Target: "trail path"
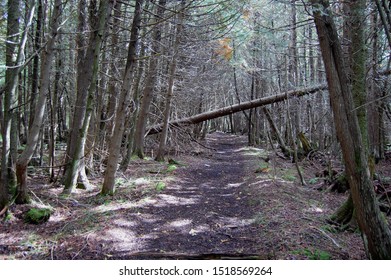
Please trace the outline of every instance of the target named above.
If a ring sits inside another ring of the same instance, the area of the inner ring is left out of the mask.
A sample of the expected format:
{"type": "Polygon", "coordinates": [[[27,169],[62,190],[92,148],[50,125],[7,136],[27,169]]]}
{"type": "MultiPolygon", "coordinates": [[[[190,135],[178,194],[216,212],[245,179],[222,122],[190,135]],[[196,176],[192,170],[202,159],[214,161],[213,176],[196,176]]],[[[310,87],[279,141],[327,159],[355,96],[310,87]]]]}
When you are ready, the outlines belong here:
{"type": "MultiPolygon", "coordinates": [[[[320,178],[318,185],[302,187],[298,182],[294,165],[290,162],[271,155],[268,165],[259,158],[267,153],[260,149],[247,147],[246,137],[219,133],[208,135],[204,145],[212,148],[209,153],[196,156],[178,156],[179,166],[173,173],[167,172],[167,163],[158,163],[152,160],[134,160],[126,172],[118,174],[116,195],[112,196],[100,196],[101,178],[96,177],[95,188],[87,191],[79,190],[68,199],[61,198],[62,187],[54,187],[45,183],[45,178],[32,173],[37,180],[30,190],[46,205],[51,205],[54,211],[49,220],[40,226],[24,223],[24,215],[31,205],[12,205],[10,221],[0,222],[0,259],[236,259],[365,259],[361,237],[357,233],[337,231],[325,221],[346,199],[346,195],[318,191],[317,188],[323,184],[320,178]],[[257,167],[269,165],[265,172],[254,174],[257,167]],[[155,188],[159,182],[166,182],[166,187],[159,191],[155,188]]],[[[309,183],[313,178],[315,170],[311,162],[301,162],[309,183]]]]}
{"type": "Polygon", "coordinates": [[[254,167],[249,171],[248,161],[254,160],[254,155],[245,155],[245,138],[219,133],[215,133],[207,137],[207,145],[215,149],[212,156],[189,163],[177,170],[175,176],[175,182],[168,185],[166,189],[155,197],[147,200],[126,217],[131,221],[128,226],[132,236],[128,241],[132,242],[132,246],[126,245],[123,239],[113,252],[114,258],[236,258],[245,258],[258,255],[258,229],[254,223],[254,207],[250,206],[251,199],[246,191],[245,179],[249,172],[253,172],[254,167]]]}

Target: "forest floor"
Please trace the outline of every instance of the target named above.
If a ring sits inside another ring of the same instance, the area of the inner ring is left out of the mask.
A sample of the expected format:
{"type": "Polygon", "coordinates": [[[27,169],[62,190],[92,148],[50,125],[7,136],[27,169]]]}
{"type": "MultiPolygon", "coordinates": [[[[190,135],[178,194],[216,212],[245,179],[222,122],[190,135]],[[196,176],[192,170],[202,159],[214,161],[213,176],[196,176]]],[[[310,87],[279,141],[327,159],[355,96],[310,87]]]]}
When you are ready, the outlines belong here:
{"type": "Polygon", "coordinates": [[[365,259],[362,240],[358,232],[341,232],[325,221],[345,199],[347,195],[318,190],[324,180],[316,177],[315,173],[324,169],[321,161],[304,160],[299,163],[308,186],[300,185],[294,164],[262,149],[246,146],[246,137],[217,133],[208,136],[203,144],[210,149],[201,148],[192,155],[179,155],[169,164],[156,162],[152,160],[133,160],[128,170],[118,175],[117,192],[113,197],[99,196],[100,178],[91,180],[97,187],[87,190],[79,190],[70,198],[61,198],[61,188],[45,183],[45,178],[32,171],[29,180],[34,200],[53,209],[53,213],[46,223],[38,225],[27,224],[23,220],[24,213],[32,206],[12,205],[11,218],[0,223],[0,259],[287,259],[365,259]]]}

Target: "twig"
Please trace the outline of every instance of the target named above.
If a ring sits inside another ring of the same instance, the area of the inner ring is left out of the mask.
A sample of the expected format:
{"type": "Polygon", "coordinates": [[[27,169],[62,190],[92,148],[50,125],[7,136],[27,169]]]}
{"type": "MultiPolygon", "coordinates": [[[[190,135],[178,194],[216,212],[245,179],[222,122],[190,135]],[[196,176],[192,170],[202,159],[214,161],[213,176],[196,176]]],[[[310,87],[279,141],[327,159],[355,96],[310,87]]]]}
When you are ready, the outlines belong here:
{"type": "Polygon", "coordinates": [[[0,217],[4,214],[5,214],[8,209],[9,205],[6,205],[0,212],[0,217]]]}
{"type": "Polygon", "coordinates": [[[72,261],[73,260],[89,245],[88,240],[88,239],[91,233],[89,233],[86,238],[86,242],[82,248],[72,257],[72,261]]]}
{"type": "Polygon", "coordinates": [[[328,238],[339,248],[341,248],[341,246],[330,236],[324,231],[321,229],[314,227],[310,227],[319,231],[328,238]]]}

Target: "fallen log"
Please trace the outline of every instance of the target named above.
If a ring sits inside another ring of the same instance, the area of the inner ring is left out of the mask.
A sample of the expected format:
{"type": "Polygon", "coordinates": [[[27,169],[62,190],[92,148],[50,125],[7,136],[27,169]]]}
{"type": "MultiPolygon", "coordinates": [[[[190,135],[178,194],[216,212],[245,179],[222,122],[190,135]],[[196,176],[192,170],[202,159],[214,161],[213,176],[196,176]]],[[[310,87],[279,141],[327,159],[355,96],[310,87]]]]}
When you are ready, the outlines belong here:
{"type": "MultiPolygon", "coordinates": [[[[275,103],[283,101],[289,98],[296,97],[300,97],[306,95],[315,93],[327,89],[327,84],[322,84],[316,86],[294,90],[278,94],[244,102],[221,108],[212,111],[206,112],[189,117],[181,119],[171,121],[169,124],[172,128],[190,125],[199,123],[216,118],[221,117],[235,113],[253,108],[275,103]]],[[[151,135],[156,134],[161,132],[164,124],[159,124],[154,126],[149,127],[146,131],[146,135],[151,135]]]]}

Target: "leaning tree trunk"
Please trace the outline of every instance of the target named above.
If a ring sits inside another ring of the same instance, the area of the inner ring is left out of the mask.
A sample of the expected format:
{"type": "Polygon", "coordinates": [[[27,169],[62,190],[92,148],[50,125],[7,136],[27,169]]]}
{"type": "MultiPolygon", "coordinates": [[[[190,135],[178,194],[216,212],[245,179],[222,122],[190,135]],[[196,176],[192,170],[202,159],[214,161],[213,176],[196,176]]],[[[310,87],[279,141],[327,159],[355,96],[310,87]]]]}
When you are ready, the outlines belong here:
{"type": "Polygon", "coordinates": [[[159,147],[156,158],[157,161],[164,161],[164,156],[165,150],[168,134],[169,120],[171,112],[171,104],[173,93],[175,73],[177,64],[177,60],[179,56],[179,47],[181,38],[181,34],[183,27],[183,23],[184,13],[183,8],[186,2],[183,0],[181,4],[182,6],[178,16],[178,21],[176,36],[175,40],[172,60],[169,71],[169,78],[164,115],[163,129],[160,137],[159,147]]]}
{"type": "Polygon", "coordinates": [[[369,258],[374,259],[391,259],[391,231],[388,224],[380,210],[373,187],[368,166],[367,155],[365,151],[362,147],[363,141],[357,116],[354,112],[354,104],[353,97],[345,71],[344,58],[335,25],[330,12],[328,1],[324,0],[311,0],[313,8],[313,12],[322,54],[325,66],[327,79],[329,87],[330,99],[337,134],[341,147],[346,169],[347,178],[350,186],[357,222],[360,228],[366,252],[369,258]]]}
{"type": "MultiPolygon", "coordinates": [[[[84,149],[90,121],[93,110],[93,101],[95,96],[96,82],[98,74],[98,64],[100,51],[106,25],[113,6],[113,1],[107,0],[100,0],[99,11],[91,20],[92,26],[94,31],[90,39],[86,55],[82,60],[81,71],[79,74],[78,78],[84,79],[83,76],[87,76],[88,80],[82,82],[88,82],[88,85],[82,85],[77,88],[86,92],[78,92],[78,94],[85,98],[81,102],[86,105],[77,109],[78,110],[85,110],[79,113],[84,116],[83,117],[80,128],[72,130],[73,136],[73,143],[74,147],[68,165],[64,183],[64,189],[63,194],[69,195],[75,188],[79,175],[86,176],[81,169],[85,169],[84,162],[84,149]]],[[[88,185],[88,181],[85,178],[83,184],[88,185]]],[[[74,123],[77,123],[81,120],[74,119],[74,123]]]]}
{"type": "Polygon", "coordinates": [[[115,176],[117,171],[120,154],[122,138],[124,130],[124,124],[128,107],[130,103],[130,91],[133,75],[136,57],[136,51],[140,29],[143,1],[144,0],[137,0],[136,2],[133,21],[131,31],[131,36],[128,51],[127,63],[125,69],[122,87],[120,93],[118,106],[116,114],[113,132],[109,143],[108,152],[109,153],[107,162],[108,162],[105,172],[103,185],[101,193],[105,195],[108,194],[113,195],[115,191],[115,176]]]}
{"type": "MultiPolygon", "coordinates": [[[[367,120],[367,106],[365,105],[367,101],[366,86],[366,56],[364,30],[365,16],[364,17],[365,0],[358,0],[344,3],[347,17],[346,21],[347,37],[345,39],[348,43],[347,52],[349,60],[349,65],[347,70],[349,72],[354,105],[357,109],[355,113],[357,117],[362,139],[362,147],[371,161],[371,156],[368,152],[369,150],[367,120]]],[[[355,225],[354,208],[351,195],[350,193],[347,201],[343,204],[331,218],[335,222],[339,222],[342,226],[355,225]]]]}
{"type": "Polygon", "coordinates": [[[271,129],[274,135],[276,136],[277,140],[278,143],[283,153],[286,157],[290,157],[293,153],[293,150],[286,146],[285,142],[274,121],[273,120],[273,119],[268,108],[267,107],[263,107],[263,111],[265,115],[271,129]]]}
{"type": "Polygon", "coordinates": [[[159,23],[164,15],[166,0],[160,0],[158,6],[156,13],[154,17],[153,24],[158,26],[154,26],[154,31],[152,44],[151,49],[151,59],[147,75],[143,92],[143,96],[138,114],[134,136],[134,141],[133,154],[137,155],[140,158],[144,158],[144,147],[145,129],[147,122],[151,101],[152,103],[153,92],[158,75],[157,74],[159,54],[161,49],[160,45],[161,37],[161,27],[159,23]]]}
{"type": "Polygon", "coordinates": [[[33,155],[39,139],[39,135],[44,117],[46,105],[46,100],[50,84],[50,73],[54,56],[56,36],[59,28],[59,20],[61,12],[62,0],[56,0],[54,6],[50,22],[50,33],[48,37],[48,41],[45,49],[42,54],[41,61],[41,72],[40,74],[41,80],[37,103],[34,114],[34,119],[28,134],[26,147],[18,159],[16,164],[17,186],[17,194],[16,203],[22,204],[24,203],[28,203],[30,199],[27,190],[27,167],[33,155]]]}
{"type": "MultiPolygon", "coordinates": [[[[287,92],[261,98],[244,102],[221,108],[211,111],[199,114],[189,117],[181,119],[174,120],[168,123],[172,127],[178,127],[190,125],[200,123],[209,120],[229,115],[234,113],[243,111],[249,109],[279,102],[286,100],[288,98],[296,97],[300,97],[309,94],[311,94],[327,89],[327,85],[323,84],[321,85],[289,91],[287,92]]],[[[147,135],[151,135],[156,134],[161,132],[164,124],[159,124],[154,126],[147,128],[147,135]]]]}

